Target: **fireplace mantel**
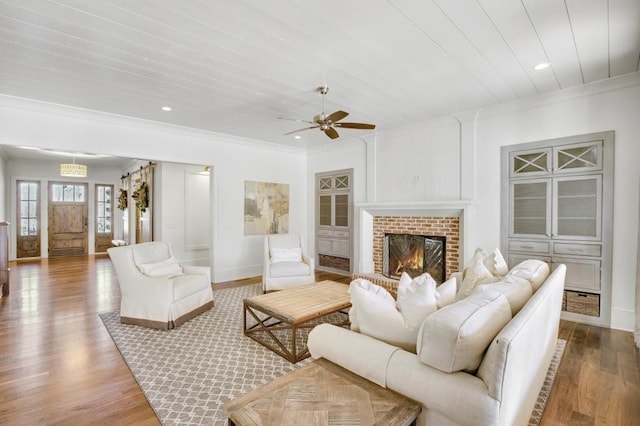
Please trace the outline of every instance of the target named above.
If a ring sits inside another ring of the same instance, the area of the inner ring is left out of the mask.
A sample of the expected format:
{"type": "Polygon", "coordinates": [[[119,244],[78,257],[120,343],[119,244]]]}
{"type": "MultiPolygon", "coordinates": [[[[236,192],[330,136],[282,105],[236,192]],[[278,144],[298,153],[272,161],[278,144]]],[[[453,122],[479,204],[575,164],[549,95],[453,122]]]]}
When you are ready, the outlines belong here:
{"type": "Polygon", "coordinates": [[[440,201],[436,202],[396,202],[374,203],[355,203],[355,242],[355,260],[354,264],[358,269],[353,272],[366,273],[374,273],[373,250],[373,223],[374,217],[383,216],[390,216],[405,217],[409,216],[424,217],[458,217],[460,221],[460,262],[464,257],[464,237],[468,220],[469,209],[474,205],[471,201],[440,201]]]}

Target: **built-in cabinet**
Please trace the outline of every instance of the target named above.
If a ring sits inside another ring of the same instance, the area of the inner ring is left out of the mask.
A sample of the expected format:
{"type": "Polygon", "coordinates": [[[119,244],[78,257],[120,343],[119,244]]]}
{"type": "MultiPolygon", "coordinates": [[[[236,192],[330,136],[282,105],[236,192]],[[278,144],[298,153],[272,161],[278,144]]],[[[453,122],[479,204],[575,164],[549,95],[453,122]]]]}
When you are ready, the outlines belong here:
{"type": "Polygon", "coordinates": [[[566,319],[610,326],[612,221],[613,203],[613,131],[502,147],[502,245],[511,267],[528,258],[537,258],[549,263],[552,269],[561,263],[567,266],[563,308],[566,319]]]}
{"type": "Polygon", "coordinates": [[[317,256],[316,265],[321,269],[347,273],[351,271],[352,223],[352,170],[342,170],[316,174],[316,226],[316,250],[317,256]]]}

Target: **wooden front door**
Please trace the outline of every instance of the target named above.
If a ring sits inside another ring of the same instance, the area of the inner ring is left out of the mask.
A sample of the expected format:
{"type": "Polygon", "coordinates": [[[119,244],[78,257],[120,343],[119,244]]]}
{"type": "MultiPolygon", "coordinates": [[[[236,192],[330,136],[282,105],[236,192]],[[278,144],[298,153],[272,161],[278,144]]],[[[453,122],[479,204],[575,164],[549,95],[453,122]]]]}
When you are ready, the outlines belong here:
{"type": "Polygon", "coordinates": [[[35,181],[17,181],[17,206],[18,226],[16,227],[17,235],[17,258],[41,257],[41,250],[40,217],[39,213],[40,209],[40,183],[35,181]]]}
{"type": "Polygon", "coordinates": [[[88,216],[87,183],[49,183],[48,235],[49,243],[49,257],[88,254],[88,216]]]}

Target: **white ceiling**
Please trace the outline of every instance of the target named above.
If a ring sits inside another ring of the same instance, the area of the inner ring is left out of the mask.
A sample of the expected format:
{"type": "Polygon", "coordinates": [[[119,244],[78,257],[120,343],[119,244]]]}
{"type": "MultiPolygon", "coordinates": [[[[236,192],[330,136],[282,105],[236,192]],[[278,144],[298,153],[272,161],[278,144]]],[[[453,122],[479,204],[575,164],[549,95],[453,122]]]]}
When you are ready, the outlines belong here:
{"type": "MultiPolygon", "coordinates": [[[[0,93],[163,122],[289,145],[312,147],[331,141],[316,128],[302,133],[302,140],[282,135],[305,124],[276,118],[281,116],[309,120],[322,110],[322,98],[314,89],[327,83],[326,113],[341,109],[351,113],[345,121],[376,123],[379,131],[635,72],[640,62],[640,0],[327,0],[320,2],[285,0],[180,0],[0,0],[0,93]],[[551,68],[534,72],[534,64],[550,61],[551,68]],[[174,108],[170,113],[160,110],[164,104],[174,108]]],[[[342,139],[365,135],[368,131],[339,129],[342,139]]]]}

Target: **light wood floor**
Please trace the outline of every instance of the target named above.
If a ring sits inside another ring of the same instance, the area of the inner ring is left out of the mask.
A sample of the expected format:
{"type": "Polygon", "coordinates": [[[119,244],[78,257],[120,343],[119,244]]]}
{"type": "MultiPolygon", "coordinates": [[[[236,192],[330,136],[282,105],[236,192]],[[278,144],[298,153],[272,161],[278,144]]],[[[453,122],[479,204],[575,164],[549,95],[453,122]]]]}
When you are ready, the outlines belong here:
{"type": "MultiPolygon", "coordinates": [[[[11,265],[11,295],[0,299],[0,425],[28,424],[59,424],[72,425],[95,424],[160,424],[119,353],[97,314],[118,309],[120,293],[109,259],[105,255],[15,263],[11,265]]],[[[543,421],[545,425],[640,424],[640,357],[634,345],[631,333],[562,321],[559,335],[568,342],[543,421]]],[[[221,287],[246,284],[254,279],[225,283],[221,287]]],[[[335,279],[341,277],[322,273],[318,279],[335,279]]]]}

